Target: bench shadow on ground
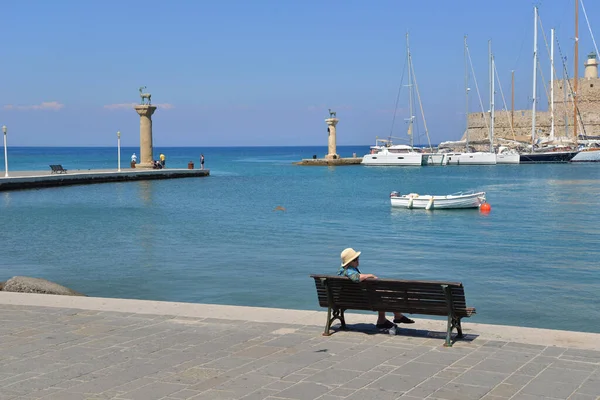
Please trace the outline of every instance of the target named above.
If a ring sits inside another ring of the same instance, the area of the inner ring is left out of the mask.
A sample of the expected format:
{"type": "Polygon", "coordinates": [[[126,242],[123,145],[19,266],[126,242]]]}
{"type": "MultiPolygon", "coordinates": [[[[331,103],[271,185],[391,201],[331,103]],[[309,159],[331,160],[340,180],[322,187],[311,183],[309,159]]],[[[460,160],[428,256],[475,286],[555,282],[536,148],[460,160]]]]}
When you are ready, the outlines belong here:
{"type": "MultiPolygon", "coordinates": [[[[431,339],[438,339],[443,342],[446,337],[446,331],[435,331],[413,328],[408,328],[399,325],[396,329],[396,336],[413,337],[431,339]]],[[[362,323],[358,323],[356,324],[346,324],[346,329],[341,329],[340,323],[331,327],[331,333],[334,334],[338,332],[357,332],[370,335],[390,335],[389,330],[378,330],[374,324],[362,323]]],[[[463,337],[459,339],[456,337],[458,333],[454,332],[452,334],[452,343],[461,342],[471,342],[480,336],[478,335],[464,333],[463,337]]]]}

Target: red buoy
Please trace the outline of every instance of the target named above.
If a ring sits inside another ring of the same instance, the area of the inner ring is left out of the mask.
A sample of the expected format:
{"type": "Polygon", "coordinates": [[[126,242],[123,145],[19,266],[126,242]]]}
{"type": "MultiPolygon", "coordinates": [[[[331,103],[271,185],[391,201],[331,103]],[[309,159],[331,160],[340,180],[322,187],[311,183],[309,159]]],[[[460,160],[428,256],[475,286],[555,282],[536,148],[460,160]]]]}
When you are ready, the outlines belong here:
{"type": "Polygon", "coordinates": [[[480,205],[480,211],[482,212],[489,213],[491,210],[491,205],[487,202],[480,205]]]}

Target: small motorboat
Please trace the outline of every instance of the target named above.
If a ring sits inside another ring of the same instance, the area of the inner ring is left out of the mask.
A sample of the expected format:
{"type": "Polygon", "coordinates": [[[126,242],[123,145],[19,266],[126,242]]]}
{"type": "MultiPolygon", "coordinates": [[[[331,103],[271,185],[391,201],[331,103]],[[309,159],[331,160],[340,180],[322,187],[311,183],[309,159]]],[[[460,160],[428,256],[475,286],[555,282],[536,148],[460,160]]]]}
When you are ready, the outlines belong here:
{"type": "Polygon", "coordinates": [[[393,190],[390,195],[391,206],[396,207],[413,208],[430,210],[431,209],[448,209],[479,208],[481,204],[486,203],[486,192],[476,192],[472,191],[466,192],[460,192],[448,195],[420,195],[416,193],[412,193],[403,195],[393,190]]]}

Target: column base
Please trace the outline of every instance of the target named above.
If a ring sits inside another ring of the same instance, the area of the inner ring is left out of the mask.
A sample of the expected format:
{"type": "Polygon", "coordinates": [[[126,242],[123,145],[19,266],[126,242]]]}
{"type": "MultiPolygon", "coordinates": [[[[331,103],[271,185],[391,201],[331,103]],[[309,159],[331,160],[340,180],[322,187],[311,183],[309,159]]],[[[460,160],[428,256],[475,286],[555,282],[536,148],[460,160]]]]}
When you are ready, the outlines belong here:
{"type": "Polygon", "coordinates": [[[337,154],[327,154],[325,157],[325,159],[338,159],[341,157],[337,154]]]}
{"type": "Polygon", "coordinates": [[[153,164],[149,163],[139,163],[135,165],[136,170],[137,169],[153,169],[153,164]]]}

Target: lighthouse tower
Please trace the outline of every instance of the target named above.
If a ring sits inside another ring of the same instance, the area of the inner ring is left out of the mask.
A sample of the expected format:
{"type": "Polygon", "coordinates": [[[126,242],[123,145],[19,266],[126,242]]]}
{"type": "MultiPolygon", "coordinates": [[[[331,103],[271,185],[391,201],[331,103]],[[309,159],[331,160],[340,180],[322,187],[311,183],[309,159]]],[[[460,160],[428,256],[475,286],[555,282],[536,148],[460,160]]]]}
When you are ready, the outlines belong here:
{"type": "Polygon", "coordinates": [[[588,58],[584,64],[585,66],[585,70],[584,75],[586,79],[597,79],[598,77],[598,64],[597,57],[596,53],[592,52],[588,55],[588,58]]]}

